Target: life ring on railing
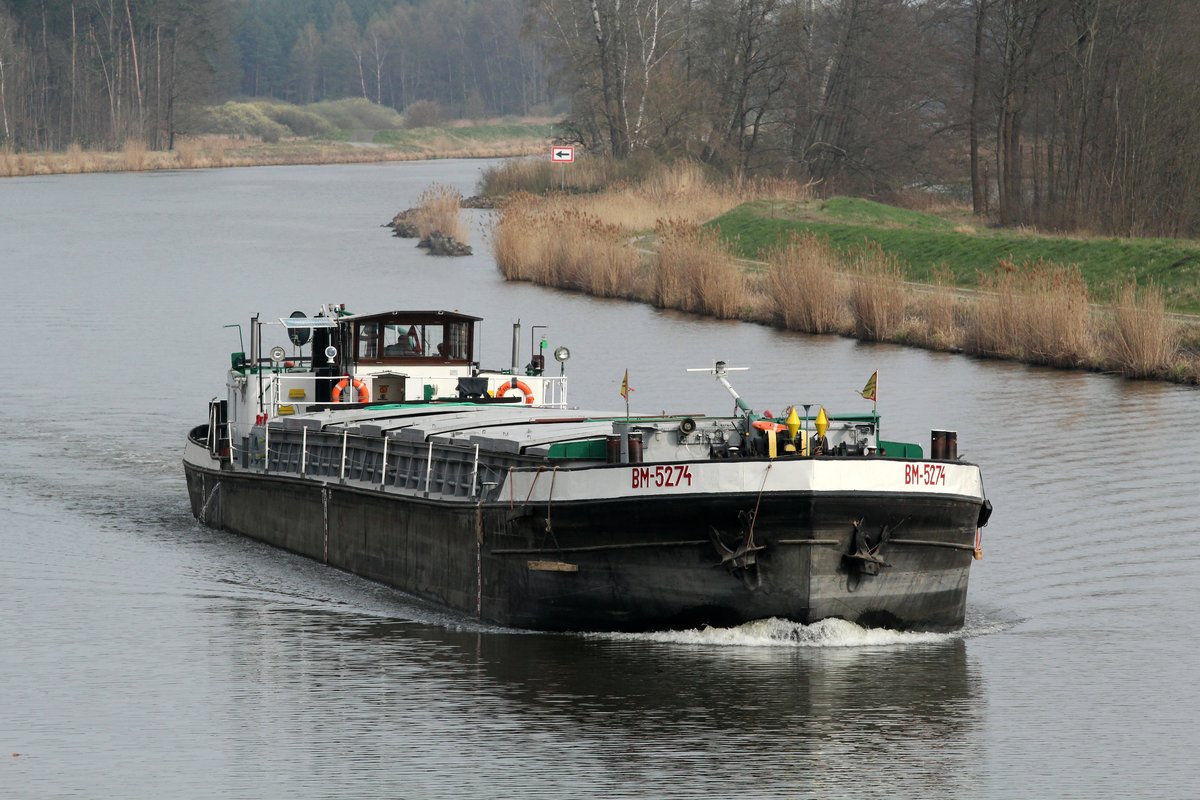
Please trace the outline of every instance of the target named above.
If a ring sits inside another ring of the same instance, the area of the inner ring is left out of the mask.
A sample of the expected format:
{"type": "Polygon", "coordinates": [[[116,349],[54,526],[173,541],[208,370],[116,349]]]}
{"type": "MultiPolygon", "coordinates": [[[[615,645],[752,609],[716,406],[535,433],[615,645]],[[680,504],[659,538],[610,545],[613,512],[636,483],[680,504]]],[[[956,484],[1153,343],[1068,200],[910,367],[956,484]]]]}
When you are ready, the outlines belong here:
{"type": "Polygon", "coordinates": [[[334,386],[331,402],[337,403],[342,402],[341,398],[343,390],[352,385],[357,391],[359,403],[366,403],[370,401],[370,395],[369,390],[365,382],[356,378],[344,378],[334,386]]]}
{"type": "Polygon", "coordinates": [[[521,391],[524,396],[524,403],[531,405],[535,402],[534,396],[530,387],[525,382],[513,378],[510,382],[506,382],[503,387],[498,390],[496,394],[497,397],[502,397],[511,389],[515,388],[521,391]]]}

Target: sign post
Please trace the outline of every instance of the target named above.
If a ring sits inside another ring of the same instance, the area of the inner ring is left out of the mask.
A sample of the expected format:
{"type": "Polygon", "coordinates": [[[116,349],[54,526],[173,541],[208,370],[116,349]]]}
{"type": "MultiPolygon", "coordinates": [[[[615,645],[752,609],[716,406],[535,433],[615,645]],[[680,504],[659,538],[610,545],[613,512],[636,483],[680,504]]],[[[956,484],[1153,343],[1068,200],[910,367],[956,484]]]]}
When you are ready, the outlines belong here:
{"type": "MultiPolygon", "coordinates": [[[[551,162],[560,164],[573,163],[574,159],[574,145],[552,146],[551,153],[551,162]]],[[[565,167],[560,167],[560,190],[565,190],[565,167]]]]}

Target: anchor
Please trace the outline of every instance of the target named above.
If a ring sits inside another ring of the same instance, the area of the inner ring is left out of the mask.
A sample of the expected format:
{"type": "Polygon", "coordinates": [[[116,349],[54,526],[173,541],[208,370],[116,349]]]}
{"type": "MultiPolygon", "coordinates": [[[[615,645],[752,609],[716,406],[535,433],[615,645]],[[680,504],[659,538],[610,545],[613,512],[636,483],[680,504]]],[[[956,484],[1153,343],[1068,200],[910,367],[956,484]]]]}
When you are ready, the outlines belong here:
{"type": "Polygon", "coordinates": [[[865,518],[861,518],[853,521],[854,533],[851,543],[851,551],[843,556],[850,570],[860,575],[878,575],[882,568],[893,566],[885,561],[879,554],[880,549],[888,540],[893,530],[887,524],[883,525],[876,540],[873,544],[870,536],[864,528],[865,518]]]}
{"type": "Polygon", "coordinates": [[[753,526],[754,516],[753,512],[739,511],[738,516],[740,529],[736,549],[732,549],[724,543],[725,535],[715,527],[710,526],[710,537],[716,551],[721,560],[719,564],[727,567],[731,573],[741,578],[746,587],[752,591],[761,588],[762,583],[757,560],[757,552],[767,549],[766,545],[756,545],[753,536],[753,526]]]}

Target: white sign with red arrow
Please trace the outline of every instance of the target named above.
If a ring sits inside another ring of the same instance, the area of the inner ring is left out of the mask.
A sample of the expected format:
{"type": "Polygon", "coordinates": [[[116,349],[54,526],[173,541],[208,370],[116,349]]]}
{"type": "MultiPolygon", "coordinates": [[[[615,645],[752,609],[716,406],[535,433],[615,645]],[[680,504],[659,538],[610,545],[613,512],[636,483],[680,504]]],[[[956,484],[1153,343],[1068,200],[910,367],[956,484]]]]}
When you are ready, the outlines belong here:
{"type": "Polygon", "coordinates": [[[551,158],[552,162],[566,163],[570,163],[574,161],[574,146],[557,146],[552,148],[551,153],[551,158]]]}

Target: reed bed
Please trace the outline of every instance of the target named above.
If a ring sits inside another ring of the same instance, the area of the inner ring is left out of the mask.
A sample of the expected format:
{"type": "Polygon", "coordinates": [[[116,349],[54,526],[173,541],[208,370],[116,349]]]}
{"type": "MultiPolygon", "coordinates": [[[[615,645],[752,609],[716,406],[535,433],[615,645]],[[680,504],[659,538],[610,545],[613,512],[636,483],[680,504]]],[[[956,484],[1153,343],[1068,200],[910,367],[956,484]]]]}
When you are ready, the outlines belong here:
{"type": "Polygon", "coordinates": [[[642,184],[622,184],[605,192],[589,195],[552,195],[544,198],[518,192],[503,204],[491,232],[492,250],[505,277],[589,292],[601,296],[648,300],[660,306],[732,319],[742,313],[751,295],[744,272],[716,232],[699,228],[697,223],[741,202],[732,191],[712,187],[700,166],[683,164],[649,170],[642,184]],[[657,256],[645,264],[638,247],[638,233],[652,226],[659,241],[657,256]],[[668,214],[669,221],[657,219],[668,214]]]}
{"type": "Polygon", "coordinates": [[[181,168],[188,169],[194,169],[198,167],[201,159],[201,150],[198,144],[191,140],[181,140],[176,145],[176,154],[181,168]]]}
{"type": "Polygon", "coordinates": [[[545,271],[547,239],[550,226],[536,216],[526,197],[511,198],[493,221],[489,234],[493,253],[497,266],[506,280],[536,282],[544,285],[548,281],[540,279],[545,271]]]}
{"type": "Polygon", "coordinates": [[[958,297],[954,285],[954,274],[946,265],[932,268],[933,283],[917,297],[916,307],[925,327],[920,331],[922,343],[926,346],[935,349],[952,349],[958,346],[961,339],[957,324],[958,297]]]}
{"type": "Polygon", "coordinates": [[[0,177],[7,177],[20,176],[33,173],[27,172],[26,157],[24,154],[14,152],[10,147],[6,146],[0,149],[0,177]]]}
{"type": "Polygon", "coordinates": [[[85,171],[86,161],[84,152],[80,144],[76,143],[72,143],[67,149],[65,156],[66,166],[65,171],[71,173],[80,173],[85,171]]]}
{"type": "Polygon", "coordinates": [[[978,354],[1062,367],[1083,365],[1093,356],[1094,350],[1090,327],[1090,301],[1088,291],[1078,267],[1058,265],[1040,260],[1018,265],[1003,259],[995,274],[981,278],[982,293],[977,301],[968,344],[970,349],[978,354]]]}
{"type": "Polygon", "coordinates": [[[508,280],[520,280],[586,292],[597,296],[642,299],[646,294],[641,275],[641,257],[629,244],[623,230],[580,211],[558,208],[547,216],[534,197],[518,196],[506,204],[491,230],[492,247],[499,267],[508,280]]]}
{"type": "Polygon", "coordinates": [[[548,249],[550,268],[560,276],[559,284],[597,296],[634,298],[640,296],[638,276],[640,258],[636,252],[627,246],[623,232],[618,228],[581,213],[569,213],[560,217],[560,229],[567,235],[551,236],[548,249]]]}
{"type": "Polygon", "coordinates": [[[206,135],[178,139],[175,150],[149,150],[129,142],[117,151],[68,150],[64,152],[15,152],[10,149],[0,149],[0,177],[16,177],[73,173],[108,172],[253,166],[366,163],[420,160],[435,158],[503,158],[529,155],[532,149],[541,152],[543,145],[531,145],[527,140],[468,142],[431,141],[428,147],[398,149],[384,146],[366,147],[296,140],[267,145],[252,137],[233,137],[218,135],[206,135]]]}
{"type": "Polygon", "coordinates": [[[897,259],[874,244],[853,249],[847,256],[850,285],[848,299],[857,338],[872,341],[887,341],[895,339],[904,325],[907,298],[902,270],[897,259]]]}
{"type": "Polygon", "coordinates": [[[580,154],[572,164],[553,164],[543,157],[515,160],[485,170],[480,182],[481,193],[493,197],[501,197],[524,193],[542,195],[556,192],[585,193],[596,192],[621,183],[638,182],[639,177],[651,163],[637,158],[620,160],[608,158],[598,158],[580,154]]]}
{"type": "MultiPolygon", "coordinates": [[[[745,199],[748,184],[713,186],[702,171],[676,167],[648,173],[642,184],[624,184],[590,195],[516,195],[502,205],[492,231],[492,248],[504,276],[610,297],[620,297],[709,316],[771,322],[787,329],[816,333],[833,333],[1067,368],[1089,368],[1196,384],[1200,377],[1200,330],[1182,346],[1178,329],[1166,314],[1160,290],[1125,288],[1118,306],[1103,316],[1094,313],[1079,269],[1046,261],[1000,262],[995,274],[982,276],[978,293],[956,290],[949,267],[933,268],[933,285],[906,284],[897,259],[876,247],[864,247],[844,257],[824,239],[812,234],[794,235],[787,245],[768,253],[766,265],[738,262],[716,231],[696,225],[707,208],[745,199]],[[653,237],[643,235],[652,214],[656,220],[653,237]],[[640,251],[655,238],[657,253],[640,251]]],[[[793,184],[773,187],[784,198],[805,188],[793,184]]]]}
{"type": "Polygon", "coordinates": [[[819,334],[847,331],[847,289],[845,277],[841,271],[841,256],[825,240],[811,233],[793,234],[788,244],[769,253],[766,287],[774,317],[785,329],[819,334]]]}
{"type": "Polygon", "coordinates": [[[654,305],[727,319],[737,318],[746,290],[745,273],[717,232],[677,220],[659,222],[656,231],[659,241],[654,297],[654,305]]]}
{"type": "Polygon", "coordinates": [[[1135,283],[1129,282],[1120,291],[1113,312],[1111,330],[1104,340],[1108,346],[1107,360],[1126,376],[1134,378],[1156,377],[1174,366],[1178,359],[1180,340],[1179,326],[1166,315],[1163,293],[1160,287],[1151,285],[1139,290],[1135,283]]]}
{"type": "Polygon", "coordinates": [[[434,233],[462,242],[466,242],[466,230],[461,220],[460,212],[462,196],[459,192],[451,187],[435,183],[430,186],[419,196],[413,220],[420,238],[427,239],[434,233]]]}
{"type": "Polygon", "coordinates": [[[651,194],[632,188],[623,188],[612,192],[574,198],[573,206],[605,222],[622,228],[631,234],[652,228],[658,219],[667,217],[691,225],[698,225],[744,202],[734,194],[717,191],[706,191],[699,188],[680,193],[672,197],[651,194]]]}
{"type": "Polygon", "coordinates": [[[144,140],[132,137],[125,140],[122,146],[121,153],[124,171],[143,171],[146,167],[149,148],[144,140]]]}
{"type": "Polygon", "coordinates": [[[720,179],[699,163],[682,161],[667,164],[648,162],[643,159],[617,160],[584,156],[571,165],[555,165],[541,159],[511,161],[485,172],[481,182],[481,194],[496,197],[524,194],[547,196],[546,213],[568,206],[592,216],[605,223],[620,226],[631,233],[651,229],[659,219],[668,218],[698,225],[751,199],[806,199],[811,195],[809,186],[785,179],[720,179]]]}

